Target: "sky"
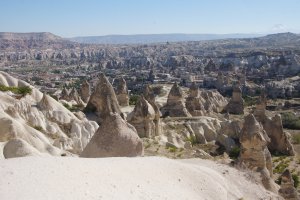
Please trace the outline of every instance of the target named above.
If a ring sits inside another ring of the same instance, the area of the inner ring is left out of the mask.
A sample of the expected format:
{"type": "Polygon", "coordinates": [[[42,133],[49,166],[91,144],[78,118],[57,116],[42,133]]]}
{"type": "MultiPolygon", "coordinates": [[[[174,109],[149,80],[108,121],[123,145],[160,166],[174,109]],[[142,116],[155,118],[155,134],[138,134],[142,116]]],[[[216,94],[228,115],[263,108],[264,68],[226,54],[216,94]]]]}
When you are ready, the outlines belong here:
{"type": "Polygon", "coordinates": [[[88,36],[94,36],[116,34],[151,34],[174,33],[208,33],[219,34],[242,33],[258,33],[293,32],[300,33],[300,14],[299,10],[300,6],[300,0],[0,0],[0,32],[50,32],[63,37],[88,36]]]}

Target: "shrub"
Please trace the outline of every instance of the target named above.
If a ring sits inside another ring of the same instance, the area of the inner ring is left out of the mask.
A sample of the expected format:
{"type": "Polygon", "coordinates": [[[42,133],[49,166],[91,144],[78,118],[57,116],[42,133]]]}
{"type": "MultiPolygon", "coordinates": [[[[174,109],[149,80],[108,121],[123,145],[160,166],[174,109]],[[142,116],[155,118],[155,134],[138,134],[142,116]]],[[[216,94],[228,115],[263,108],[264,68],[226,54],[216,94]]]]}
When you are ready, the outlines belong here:
{"type": "Polygon", "coordinates": [[[297,174],[292,174],[292,177],[294,181],[294,187],[297,188],[298,188],[300,182],[299,177],[297,174]]]}
{"type": "Polygon", "coordinates": [[[129,105],[136,105],[137,102],[139,98],[139,95],[131,95],[129,99],[129,105]]]}
{"type": "Polygon", "coordinates": [[[229,153],[229,157],[232,158],[237,159],[240,153],[240,147],[236,147],[232,148],[232,149],[229,153]]]}
{"type": "Polygon", "coordinates": [[[177,147],[170,147],[168,148],[169,152],[175,153],[177,151],[177,147]]]}
{"type": "Polygon", "coordinates": [[[0,85],[0,91],[10,91],[16,94],[20,94],[20,95],[24,96],[28,94],[31,94],[32,93],[32,89],[28,86],[14,87],[12,87],[8,86],[0,85]]]}
{"type": "Polygon", "coordinates": [[[300,144],[300,134],[294,134],[292,138],[293,138],[293,143],[296,144],[300,144]]]}
{"type": "Polygon", "coordinates": [[[41,132],[42,130],[43,132],[43,128],[40,126],[33,126],[33,128],[41,132]]]}
{"type": "Polygon", "coordinates": [[[69,110],[73,109],[72,108],[69,104],[65,103],[63,103],[63,106],[69,110]]]}
{"type": "Polygon", "coordinates": [[[187,143],[188,141],[191,142],[192,147],[193,146],[197,144],[198,142],[196,138],[196,136],[192,135],[186,139],[187,143]]]}
{"type": "Polygon", "coordinates": [[[256,104],[257,100],[256,98],[249,96],[243,96],[245,106],[252,106],[256,104]]]}
{"type": "Polygon", "coordinates": [[[283,112],[285,113],[281,113],[282,119],[282,123],[284,128],[295,129],[300,129],[300,118],[298,117],[294,114],[290,112],[283,112]]]}

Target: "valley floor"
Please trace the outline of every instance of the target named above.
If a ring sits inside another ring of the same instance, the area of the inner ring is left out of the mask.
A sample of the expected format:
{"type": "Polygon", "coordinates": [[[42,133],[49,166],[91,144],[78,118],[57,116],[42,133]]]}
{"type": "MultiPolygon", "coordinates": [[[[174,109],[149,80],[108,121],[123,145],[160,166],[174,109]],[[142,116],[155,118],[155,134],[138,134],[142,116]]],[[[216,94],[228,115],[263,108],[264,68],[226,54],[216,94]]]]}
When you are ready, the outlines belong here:
{"type": "Polygon", "coordinates": [[[266,191],[261,185],[255,182],[255,178],[248,172],[242,172],[228,166],[207,160],[197,159],[175,160],[159,157],[114,158],[98,158],[92,159],[72,157],[47,157],[28,157],[8,159],[0,162],[0,198],[12,200],[20,199],[24,200],[47,199],[144,199],[228,199],[277,199],[276,195],[266,191]]]}

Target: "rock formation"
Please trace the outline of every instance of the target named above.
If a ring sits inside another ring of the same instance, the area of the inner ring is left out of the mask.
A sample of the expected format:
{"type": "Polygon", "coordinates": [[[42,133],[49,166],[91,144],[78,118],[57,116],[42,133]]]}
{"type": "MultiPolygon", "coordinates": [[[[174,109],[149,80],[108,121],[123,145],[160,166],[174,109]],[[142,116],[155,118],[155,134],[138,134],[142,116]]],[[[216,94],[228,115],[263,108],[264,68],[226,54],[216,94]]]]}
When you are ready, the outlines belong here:
{"type": "Polygon", "coordinates": [[[270,151],[277,151],[283,154],[288,155],[295,155],[294,149],[290,141],[290,138],[288,133],[283,130],[282,119],[281,121],[281,116],[278,114],[273,117],[268,117],[266,114],[266,96],[263,92],[256,106],[256,109],[254,110],[254,114],[256,118],[263,126],[263,127],[267,134],[270,139],[270,142],[268,143],[268,147],[270,151]]]}
{"type": "Polygon", "coordinates": [[[225,109],[225,111],[230,113],[231,114],[244,114],[244,101],[242,97],[242,92],[240,87],[235,86],[233,89],[232,97],[229,102],[225,109]]]}
{"type": "Polygon", "coordinates": [[[165,106],[161,108],[161,111],[163,116],[178,117],[191,117],[191,115],[187,110],[183,101],[183,94],[181,89],[178,85],[177,83],[174,83],[173,87],[172,87],[168,96],[167,103],[165,106]]]}
{"type": "Polygon", "coordinates": [[[80,90],[80,94],[81,98],[85,104],[86,103],[87,103],[90,97],[91,93],[90,85],[86,79],[82,84],[80,90]]]}
{"type": "Polygon", "coordinates": [[[276,186],[274,182],[271,177],[273,176],[272,169],[272,164],[271,155],[267,147],[267,142],[269,142],[269,139],[263,128],[251,113],[245,117],[245,122],[240,134],[240,138],[241,148],[239,160],[240,164],[245,166],[248,168],[260,173],[262,178],[262,182],[265,188],[273,192],[277,192],[276,186]]]}
{"type": "Polygon", "coordinates": [[[221,112],[228,103],[228,101],[216,90],[202,90],[200,93],[202,104],[207,113],[209,113],[213,112],[217,113],[221,112]]]}
{"type": "Polygon", "coordinates": [[[281,183],[279,191],[279,194],[286,200],[299,200],[299,197],[296,188],[294,186],[294,179],[293,181],[292,176],[289,170],[288,169],[284,171],[284,172],[281,176],[281,183]]]}
{"type": "Polygon", "coordinates": [[[255,118],[259,121],[261,121],[261,122],[265,120],[266,116],[266,111],[267,99],[266,95],[264,91],[262,91],[260,96],[256,104],[256,107],[253,114],[254,114],[255,118]]]}
{"type": "Polygon", "coordinates": [[[114,157],[127,156],[125,157],[139,156],[143,155],[143,146],[142,141],[139,137],[134,127],[126,122],[119,114],[115,113],[110,113],[102,122],[99,128],[92,138],[83,151],[80,156],[83,157],[114,157]]]}
{"type": "Polygon", "coordinates": [[[114,90],[112,86],[104,74],[100,74],[99,80],[97,84],[94,92],[93,92],[85,109],[85,112],[90,112],[94,113],[99,117],[98,121],[99,121],[103,120],[112,113],[116,113],[122,115],[114,90]]]}
{"type": "Polygon", "coordinates": [[[139,100],[137,102],[133,111],[130,115],[128,122],[133,125],[136,129],[139,136],[141,137],[145,137],[149,138],[155,136],[155,125],[154,121],[155,117],[155,112],[153,108],[144,97],[145,96],[140,96],[139,100]]]}
{"type": "Polygon", "coordinates": [[[128,106],[129,104],[129,100],[128,91],[127,87],[126,82],[123,77],[121,77],[115,80],[116,90],[117,99],[120,106],[128,106]]]}
{"type": "Polygon", "coordinates": [[[44,110],[50,111],[52,110],[52,106],[50,104],[49,100],[49,96],[47,94],[43,93],[43,96],[41,100],[39,101],[37,105],[39,109],[44,110]]]}
{"type": "Polygon", "coordinates": [[[91,106],[87,108],[93,108],[97,112],[100,119],[100,125],[98,129],[94,135],[81,154],[81,157],[111,157],[126,156],[130,157],[143,155],[143,146],[142,141],[139,137],[137,133],[135,128],[124,120],[120,115],[120,111],[116,96],[112,86],[109,82],[107,78],[101,73],[100,78],[95,91],[92,95],[87,106],[91,106]]]}
{"type": "Polygon", "coordinates": [[[156,136],[160,135],[161,131],[160,119],[161,113],[155,101],[155,95],[152,89],[149,85],[146,85],[144,89],[143,94],[144,97],[152,107],[154,109],[155,113],[155,117],[153,121],[154,121],[155,127],[155,134],[156,136]]]}
{"type": "Polygon", "coordinates": [[[25,141],[19,138],[15,138],[8,141],[5,145],[3,149],[3,154],[6,159],[9,158],[21,157],[28,156],[34,156],[41,155],[38,151],[38,150],[33,147],[25,141]]]}
{"type": "Polygon", "coordinates": [[[69,99],[70,101],[74,100],[75,101],[77,105],[83,105],[83,102],[78,93],[76,88],[74,87],[73,87],[69,95],[69,99]]]}
{"type": "Polygon", "coordinates": [[[64,87],[61,93],[60,98],[60,99],[64,100],[69,101],[69,93],[67,89],[65,88],[64,87]]]}
{"type": "Polygon", "coordinates": [[[200,92],[197,85],[194,83],[193,83],[190,88],[189,91],[189,95],[186,100],[186,107],[189,112],[193,116],[203,116],[205,112],[205,109],[203,105],[202,104],[200,97],[200,92]]]}
{"type": "MultiPolygon", "coordinates": [[[[67,155],[69,151],[73,153],[80,153],[98,128],[97,123],[87,120],[84,116],[80,119],[78,118],[60,103],[48,95],[42,93],[28,84],[12,77],[5,73],[0,72],[0,79],[3,84],[10,87],[16,87],[20,84],[32,87],[32,93],[20,99],[16,99],[11,93],[0,92],[0,128],[0,142],[7,143],[7,148],[9,147],[10,143],[16,145],[20,144],[20,150],[26,153],[23,155],[32,155],[28,153],[24,149],[35,150],[43,155],[53,155],[57,156],[62,155],[67,155]],[[59,142],[64,140],[68,141],[68,148],[61,148],[59,142]],[[11,139],[18,139],[18,141],[14,141],[11,139]]],[[[14,156],[22,156],[23,154],[19,154],[15,152],[14,156]]],[[[2,148],[0,148],[0,153],[2,156],[2,148]]]]}

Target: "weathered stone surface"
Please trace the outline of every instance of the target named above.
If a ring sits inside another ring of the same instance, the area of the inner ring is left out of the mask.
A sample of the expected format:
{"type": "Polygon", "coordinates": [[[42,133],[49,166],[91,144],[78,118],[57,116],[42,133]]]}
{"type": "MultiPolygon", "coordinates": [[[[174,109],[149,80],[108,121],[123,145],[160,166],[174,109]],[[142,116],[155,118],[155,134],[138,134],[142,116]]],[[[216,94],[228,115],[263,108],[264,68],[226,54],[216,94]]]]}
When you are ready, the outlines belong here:
{"type": "Polygon", "coordinates": [[[83,102],[87,103],[89,99],[91,94],[91,90],[90,85],[86,79],[82,84],[80,90],[80,94],[81,98],[83,101],[83,102]]]}
{"type": "Polygon", "coordinates": [[[155,134],[156,136],[160,135],[161,131],[161,126],[160,119],[161,113],[157,105],[155,100],[155,96],[153,91],[151,87],[148,85],[146,85],[143,92],[144,97],[153,108],[155,112],[155,117],[154,121],[155,127],[155,134]]]}
{"type": "Polygon", "coordinates": [[[10,140],[5,144],[3,151],[3,154],[6,159],[9,158],[21,157],[28,156],[34,156],[41,155],[38,151],[38,150],[33,147],[25,141],[19,138],[15,138],[10,140]]]}
{"type": "Polygon", "coordinates": [[[287,168],[281,176],[281,183],[279,191],[279,194],[286,200],[299,200],[299,197],[296,188],[294,186],[294,181],[290,172],[287,168]]]}
{"type": "Polygon", "coordinates": [[[266,111],[267,99],[266,95],[264,91],[262,91],[262,92],[259,99],[258,100],[256,104],[256,109],[255,107],[254,114],[255,118],[259,121],[264,121],[266,117],[266,111]]]}
{"type": "Polygon", "coordinates": [[[87,105],[85,109],[85,112],[90,112],[95,113],[98,117],[99,121],[103,120],[112,113],[116,113],[122,115],[114,90],[112,86],[104,74],[100,74],[99,80],[95,89],[95,90],[91,96],[87,105]]]}
{"type": "Polygon", "coordinates": [[[128,121],[131,124],[136,128],[137,132],[140,137],[148,137],[146,138],[154,137],[156,132],[155,129],[155,125],[154,121],[155,117],[155,111],[148,101],[143,97],[145,96],[140,96],[140,97],[133,111],[130,115],[128,121]]]}
{"type": "Polygon", "coordinates": [[[115,79],[116,91],[115,90],[117,98],[117,99],[120,106],[127,106],[129,105],[129,101],[128,90],[126,82],[124,78],[123,77],[119,77],[121,78],[115,79]]]}
{"type": "Polygon", "coordinates": [[[228,103],[228,101],[216,90],[202,90],[200,93],[200,98],[205,109],[207,113],[215,112],[217,113],[221,112],[228,103]]]}
{"type": "Polygon", "coordinates": [[[51,111],[53,109],[49,101],[49,96],[47,94],[43,93],[43,96],[40,102],[39,101],[37,105],[39,109],[44,110],[51,111]]]}
{"type": "Polygon", "coordinates": [[[230,113],[231,114],[244,114],[244,101],[242,97],[242,92],[240,87],[235,86],[233,89],[232,97],[229,102],[225,109],[225,111],[230,113]]]}
{"type": "Polygon", "coordinates": [[[185,104],[187,109],[192,116],[203,116],[205,113],[205,109],[201,101],[200,92],[198,86],[194,83],[193,83],[190,88],[189,91],[189,95],[186,100],[186,104],[185,104]]]}
{"type": "Polygon", "coordinates": [[[263,127],[267,134],[270,139],[270,141],[268,145],[269,150],[274,151],[280,152],[280,153],[288,155],[295,155],[294,149],[290,141],[289,134],[283,130],[282,119],[281,121],[281,116],[278,114],[273,117],[268,117],[266,114],[266,107],[267,101],[266,96],[263,92],[258,102],[254,111],[254,114],[256,118],[263,126],[263,127]]]}
{"type": "Polygon", "coordinates": [[[65,88],[64,87],[61,93],[60,98],[60,99],[64,100],[69,101],[69,91],[65,88]]]}
{"type": "Polygon", "coordinates": [[[269,139],[263,128],[255,118],[252,114],[249,114],[245,119],[244,125],[240,135],[241,150],[239,160],[240,163],[248,168],[260,173],[262,178],[262,182],[265,188],[273,192],[277,192],[276,186],[274,182],[271,177],[273,173],[272,170],[272,164],[271,155],[267,147],[267,143],[269,139]]]}
{"type": "Polygon", "coordinates": [[[268,148],[272,151],[277,151],[286,155],[291,155],[289,156],[295,155],[295,152],[290,140],[289,134],[283,130],[281,115],[278,114],[271,118],[266,118],[262,123],[263,126],[267,134],[270,138],[271,140],[272,141],[268,143],[268,148]]]}
{"type": "Polygon", "coordinates": [[[177,83],[174,83],[173,87],[172,87],[170,92],[168,96],[167,104],[163,107],[162,107],[161,111],[163,116],[178,117],[191,117],[191,115],[187,110],[183,101],[183,94],[181,89],[177,83]]]}
{"type": "Polygon", "coordinates": [[[74,100],[75,101],[77,105],[83,105],[83,102],[78,93],[77,89],[74,87],[73,87],[69,95],[69,99],[70,101],[74,100]]]}
{"type": "Polygon", "coordinates": [[[92,138],[83,151],[80,156],[83,157],[120,157],[124,156],[128,157],[139,156],[143,155],[143,146],[142,141],[139,137],[134,127],[126,122],[119,114],[115,113],[113,114],[109,114],[104,120],[101,124],[99,128],[92,138]]]}

